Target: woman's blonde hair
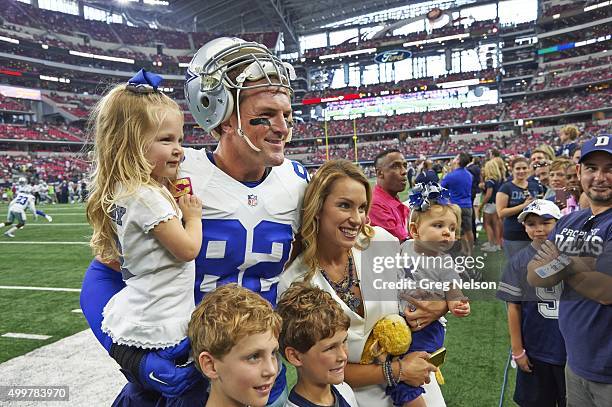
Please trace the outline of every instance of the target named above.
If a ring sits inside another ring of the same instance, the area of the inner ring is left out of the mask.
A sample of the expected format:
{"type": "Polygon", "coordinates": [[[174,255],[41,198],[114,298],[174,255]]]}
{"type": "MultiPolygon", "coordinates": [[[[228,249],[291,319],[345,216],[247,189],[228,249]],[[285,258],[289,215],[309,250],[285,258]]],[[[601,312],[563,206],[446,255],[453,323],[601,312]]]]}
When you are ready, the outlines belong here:
{"type": "MultiPolygon", "coordinates": [[[[314,275],[318,266],[317,254],[318,248],[318,222],[317,217],[320,213],[327,198],[330,194],[334,183],[338,180],[345,178],[352,179],[362,184],[366,191],[367,208],[366,215],[369,211],[372,198],[372,194],[370,184],[359,166],[347,160],[330,160],[321,166],[317,171],[308,186],[305,193],[302,210],[302,225],[300,229],[300,236],[303,249],[303,262],[308,269],[303,281],[309,281],[314,275]]],[[[362,238],[358,248],[363,249],[369,244],[369,240],[373,237],[374,231],[369,224],[363,224],[360,234],[362,238]]]]}
{"type": "Polygon", "coordinates": [[[506,165],[504,161],[501,157],[495,157],[490,161],[492,161],[497,165],[502,176],[502,180],[503,182],[506,178],[507,173],[507,169],[506,165]]]}
{"type": "Polygon", "coordinates": [[[504,180],[504,176],[500,170],[500,166],[496,160],[492,159],[486,162],[483,169],[483,176],[485,180],[490,179],[500,182],[504,180]]]}
{"type": "Polygon", "coordinates": [[[150,174],[154,166],[146,159],[145,155],[153,142],[162,122],[172,113],[178,114],[182,119],[182,112],[177,103],[161,92],[137,93],[126,88],[125,83],[114,87],[96,104],[89,118],[89,126],[94,145],[91,155],[93,160],[92,171],[90,175],[90,193],[86,207],[87,219],[94,229],[90,244],[94,253],[104,261],[116,260],[120,255],[116,241],[116,232],[112,219],[112,214],[116,200],[130,195],[143,185],[159,189],[175,205],[174,201],[163,185],[153,179],[150,174]]]}

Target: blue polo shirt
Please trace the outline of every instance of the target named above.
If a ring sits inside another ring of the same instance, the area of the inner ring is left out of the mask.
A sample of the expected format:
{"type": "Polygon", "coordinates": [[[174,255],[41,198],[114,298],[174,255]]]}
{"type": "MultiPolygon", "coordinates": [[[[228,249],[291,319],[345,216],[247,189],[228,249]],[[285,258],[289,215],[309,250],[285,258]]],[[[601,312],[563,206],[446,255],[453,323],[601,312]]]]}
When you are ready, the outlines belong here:
{"type": "MultiPolygon", "coordinates": [[[[567,363],[576,374],[585,379],[596,382],[612,384],[612,342],[610,338],[612,323],[612,305],[604,305],[584,297],[573,290],[569,284],[565,283],[560,303],[559,314],[559,327],[566,343],[567,363]]],[[[554,241],[559,251],[569,256],[589,257],[596,258],[594,271],[612,276],[612,209],[593,217],[591,209],[587,208],[564,216],[559,220],[548,239],[554,241]],[[578,245],[577,240],[585,242],[578,245]]]]}
{"type": "Polygon", "coordinates": [[[464,168],[457,168],[446,175],[441,182],[441,186],[449,190],[451,199],[451,203],[456,204],[462,208],[471,208],[473,205],[471,192],[472,190],[472,184],[473,176],[469,171],[464,168]]]}

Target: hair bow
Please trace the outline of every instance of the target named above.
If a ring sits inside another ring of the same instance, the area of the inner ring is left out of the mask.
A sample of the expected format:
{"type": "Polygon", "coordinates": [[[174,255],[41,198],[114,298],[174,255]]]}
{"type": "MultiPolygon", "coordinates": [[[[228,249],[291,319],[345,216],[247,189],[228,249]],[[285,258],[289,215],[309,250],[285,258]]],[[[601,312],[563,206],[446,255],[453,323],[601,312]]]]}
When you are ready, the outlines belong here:
{"type": "Polygon", "coordinates": [[[163,79],[161,76],[150,72],[148,72],[144,69],[140,69],[133,77],[128,80],[126,88],[134,92],[139,93],[152,93],[158,91],[158,87],[161,83],[163,79]]]}
{"type": "Polygon", "coordinates": [[[412,210],[423,211],[427,211],[432,204],[436,203],[440,205],[450,205],[450,194],[447,189],[434,182],[427,183],[429,184],[420,183],[416,184],[409,196],[409,206],[412,210]]]}

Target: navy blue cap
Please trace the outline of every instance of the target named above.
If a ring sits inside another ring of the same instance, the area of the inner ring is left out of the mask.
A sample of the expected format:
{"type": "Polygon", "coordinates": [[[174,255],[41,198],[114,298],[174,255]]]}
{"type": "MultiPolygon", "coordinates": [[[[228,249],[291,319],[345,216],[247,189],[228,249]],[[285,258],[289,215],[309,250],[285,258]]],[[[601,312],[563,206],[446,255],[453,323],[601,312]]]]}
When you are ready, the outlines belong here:
{"type": "Polygon", "coordinates": [[[604,151],[612,155],[612,136],[607,134],[603,134],[595,137],[587,141],[582,145],[581,150],[581,155],[579,161],[580,163],[585,159],[588,154],[598,151],[604,151]]]}

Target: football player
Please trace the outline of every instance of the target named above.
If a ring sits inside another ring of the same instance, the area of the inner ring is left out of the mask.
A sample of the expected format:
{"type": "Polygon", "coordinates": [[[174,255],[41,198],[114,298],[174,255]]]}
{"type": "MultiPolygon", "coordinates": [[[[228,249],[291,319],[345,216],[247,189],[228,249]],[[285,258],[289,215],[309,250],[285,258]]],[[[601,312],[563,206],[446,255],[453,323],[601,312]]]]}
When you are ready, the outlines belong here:
{"type": "Polygon", "coordinates": [[[27,217],[26,216],[26,209],[30,209],[36,216],[35,197],[24,188],[22,189],[9,204],[8,209],[7,221],[3,223],[0,223],[0,228],[13,225],[16,220],[18,225],[15,225],[5,232],[4,235],[11,238],[15,238],[14,232],[19,229],[21,229],[25,226],[27,217]]]}
{"type": "MultiPolygon", "coordinates": [[[[191,112],[200,126],[211,133],[219,141],[215,152],[185,148],[185,157],[180,167],[176,195],[188,193],[197,195],[203,201],[202,220],[203,236],[202,249],[196,260],[196,278],[194,292],[196,304],[215,287],[229,283],[237,283],[256,292],[275,305],[279,276],[289,256],[293,238],[299,227],[299,210],[309,175],[303,166],[284,158],[284,146],[291,138],[292,118],[290,81],[295,75],[292,67],[272,55],[263,45],[234,38],[220,38],[207,43],[196,53],[187,70],[185,94],[191,112]]],[[[107,301],[124,286],[121,275],[95,259],[87,270],[81,294],[81,307],[97,338],[120,365],[130,381],[115,401],[117,405],[154,405],[164,397],[171,398],[182,394],[190,403],[202,405],[206,387],[203,377],[192,365],[176,366],[175,360],[188,355],[189,346],[186,342],[168,350],[152,352],[115,344],[101,330],[102,311],[107,301]]],[[[284,405],[286,397],[284,367],[269,396],[269,405],[284,405]]]]}

